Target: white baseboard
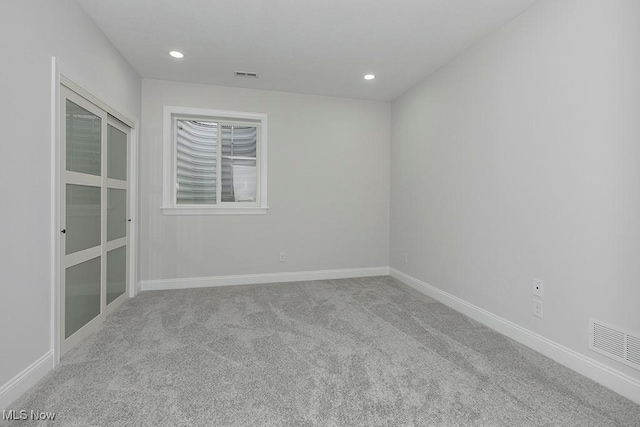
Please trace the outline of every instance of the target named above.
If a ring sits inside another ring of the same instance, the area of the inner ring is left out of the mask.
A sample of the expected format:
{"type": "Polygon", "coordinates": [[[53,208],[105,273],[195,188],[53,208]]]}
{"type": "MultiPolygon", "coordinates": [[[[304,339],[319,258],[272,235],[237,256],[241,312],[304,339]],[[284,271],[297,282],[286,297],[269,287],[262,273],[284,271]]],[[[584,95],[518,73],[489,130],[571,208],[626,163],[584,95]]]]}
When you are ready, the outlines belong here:
{"type": "Polygon", "coordinates": [[[12,379],[0,387],[0,410],[11,409],[8,407],[26,391],[33,386],[51,370],[53,369],[53,351],[50,350],[12,379]]]}
{"type": "Polygon", "coordinates": [[[555,361],[603,385],[635,402],[640,404],[640,381],[633,378],[594,359],[588,357],[496,315],[422,281],[390,267],[390,275],[418,291],[425,294],[475,320],[541,353],[555,361]]]}
{"type": "Polygon", "coordinates": [[[259,284],[285,282],[304,281],[336,279],[361,277],[384,276],[389,275],[389,267],[374,267],[368,268],[291,272],[257,274],[201,277],[175,279],[145,280],[140,282],[140,291],[164,290],[237,285],[259,284]]]}

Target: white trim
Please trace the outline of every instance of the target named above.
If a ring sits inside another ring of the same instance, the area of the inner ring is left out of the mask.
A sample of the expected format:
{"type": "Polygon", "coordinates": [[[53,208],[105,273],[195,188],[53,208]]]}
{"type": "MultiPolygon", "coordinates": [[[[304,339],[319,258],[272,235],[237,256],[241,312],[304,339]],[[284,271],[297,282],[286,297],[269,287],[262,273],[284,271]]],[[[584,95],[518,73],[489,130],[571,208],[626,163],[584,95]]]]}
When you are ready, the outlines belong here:
{"type": "Polygon", "coordinates": [[[51,252],[51,296],[50,329],[50,347],[53,352],[53,364],[54,368],[60,362],[59,329],[59,308],[60,300],[59,289],[60,243],[59,216],[60,178],[59,170],[60,166],[59,141],[59,101],[60,75],[57,62],[56,57],[52,57],[51,61],[52,71],[51,81],[52,85],[51,92],[51,175],[50,183],[51,187],[51,224],[50,222],[51,232],[50,246],[51,252]]]}
{"type": "Polygon", "coordinates": [[[261,121],[267,118],[267,113],[260,113],[240,111],[224,110],[175,106],[164,106],[165,117],[167,117],[167,112],[169,118],[174,113],[183,116],[193,116],[196,118],[205,118],[216,117],[225,120],[235,121],[238,119],[244,119],[254,121],[261,121]]]}
{"type": "Polygon", "coordinates": [[[418,291],[431,297],[461,313],[537,351],[557,362],[603,385],[635,402],[640,404],[640,382],[632,377],[591,358],[577,352],[492,313],[398,270],[390,267],[389,272],[391,277],[399,280],[418,291]]]}
{"type": "Polygon", "coordinates": [[[100,176],[91,175],[70,171],[64,171],[65,183],[69,184],[87,186],[98,187],[102,187],[102,177],[100,176]]]}
{"type": "Polygon", "coordinates": [[[131,119],[125,114],[121,114],[119,110],[112,107],[111,103],[102,101],[101,97],[96,95],[94,92],[87,89],[87,85],[77,82],[77,78],[72,78],[65,72],[61,72],[60,79],[60,83],[72,91],[80,95],[91,103],[98,107],[100,109],[111,115],[123,123],[130,127],[134,127],[135,121],[131,119]]]}
{"type": "Polygon", "coordinates": [[[192,207],[194,208],[174,206],[175,207],[161,207],[162,213],[165,215],[234,215],[257,214],[265,214],[268,212],[268,208],[264,207],[247,207],[233,206],[235,207],[226,206],[192,207]]]}
{"type": "Polygon", "coordinates": [[[98,245],[67,255],[65,253],[64,258],[63,265],[65,269],[72,267],[84,262],[100,257],[103,253],[103,249],[102,245],[98,245]]]}
{"type": "Polygon", "coordinates": [[[131,129],[129,136],[130,149],[129,150],[129,167],[127,176],[129,185],[128,193],[129,201],[128,199],[129,211],[128,215],[131,220],[129,223],[128,238],[128,255],[127,255],[129,271],[128,285],[129,289],[129,297],[135,297],[139,291],[137,286],[138,282],[138,273],[137,269],[138,263],[138,238],[139,228],[137,224],[138,216],[138,183],[140,166],[138,161],[139,157],[139,150],[138,145],[140,128],[138,118],[135,121],[135,127],[131,129]]]}
{"type": "Polygon", "coordinates": [[[106,184],[108,189],[115,189],[128,190],[127,185],[128,187],[128,181],[124,181],[116,179],[110,178],[106,178],[106,184]]]}
{"type": "Polygon", "coordinates": [[[0,410],[4,410],[9,409],[11,404],[30,388],[32,387],[50,371],[54,368],[54,359],[53,350],[49,350],[42,356],[9,381],[0,387],[0,410]]]}
{"type": "MultiPolygon", "coordinates": [[[[107,253],[111,251],[122,247],[126,247],[128,242],[127,241],[127,236],[120,238],[105,242],[105,253],[107,253]]],[[[127,251],[129,250],[127,247],[127,251]]]]}
{"type": "Polygon", "coordinates": [[[363,277],[382,276],[387,276],[389,273],[389,267],[372,267],[368,268],[363,268],[313,271],[291,272],[239,275],[201,277],[174,279],[149,280],[141,281],[140,286],[142,291],[165,290],[223,286],[257,284],[304,281],[337,279],[363,277]]]}

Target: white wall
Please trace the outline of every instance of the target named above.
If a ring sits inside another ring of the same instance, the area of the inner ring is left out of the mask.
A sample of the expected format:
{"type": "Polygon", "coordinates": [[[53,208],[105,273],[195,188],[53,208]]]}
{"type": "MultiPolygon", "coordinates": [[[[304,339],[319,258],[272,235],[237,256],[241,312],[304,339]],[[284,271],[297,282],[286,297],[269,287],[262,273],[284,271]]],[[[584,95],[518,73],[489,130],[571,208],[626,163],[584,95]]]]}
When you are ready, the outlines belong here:
{"type": "Polygon", "coordinates": [[[0,148],[0,175],[2,202],[0,209],[0,222],[2,226],[2,245],[0,261],[0,387],[51,349],[51,199],[51,57],[55,56],[69,69],[90,84],[90,89],[105,95],[132,114],[140,116],[141,81],[139,77],[73,0],[4,0],[0,6],[0,47],[3,57],[0,73],[0,127],[4,130],[0,148]]]}
{"type": "MultiPolygon", "coordinates": [[[[545,0],[391,104],[391,251],[389,255],[389,107],[387,103],[145,80],[142,85],[141,252],[140,276],[142,280],[384,266],[390,257],[392,266],[577,351],[640,379],[638,372],[588,351],[586,332],[589,315],[640,332],[638,273],[640,269],[640,200],[637,193],[640,180],[640,3],[634,0],[545,0]],[[269,113],[269,214],[252,216],[170,217],[161,215],[162,109],[163,104],[269,113]],[[534,276],[545,280],[545,317],[540,321],[531,316],[531,280],[534,276]],[[286,264],[277,260],[280,251],[288,252],[286,264]]],[[[141,79],[72,0],[9,0],[0,5],[0,45],[5,58],[0,69],[0,122],[5,133],[0,146],[3,240],[0,264],[0,386],[50,350],[51,256],[50,59],[54,55],[97,91],[139,117],[141,109],[141,79]]]]}
{"type": "Polygon", "coordinates": [[[323,270],[387,266],[389,234],[389,163],[390,103],[170,82],[144,79],[143,86],[140,188],[140,277],[144,280],[323,270]],[[266,215],[214,216],[164,216],[160,210],[162,195],[162,121],[163,105],[268,113],[268,194],[269,210],[266,215]],[[279,262],[279,252],[286,252],[286,263],[279,262]]]}
{"type": "Polygon", "coordinates": [[[587,328],[589,316],[640,332],[640,60],[640,3],[636,0],[544,0],[392,103],[391,204],[391,266],[639,380],[640,372],[588,350],[587,328]],[[544,279],[544,319],[532,317],[531,279],[544,279]],[[409,263],[405,265],[402,253],[408,253],[409,263]]]}

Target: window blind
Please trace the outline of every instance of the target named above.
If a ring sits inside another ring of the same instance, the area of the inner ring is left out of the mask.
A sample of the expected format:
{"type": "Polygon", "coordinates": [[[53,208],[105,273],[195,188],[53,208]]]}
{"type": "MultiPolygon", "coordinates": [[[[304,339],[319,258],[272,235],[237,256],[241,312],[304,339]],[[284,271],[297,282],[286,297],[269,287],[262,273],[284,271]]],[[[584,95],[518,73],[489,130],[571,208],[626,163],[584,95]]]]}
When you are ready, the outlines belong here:
{"type": "Polygon", "coordinates": [[[177,204],[216,204],[218,124],[214,122],[210,122],[187,120],[177,120],[176,151],[176,200],[177,204]]]}

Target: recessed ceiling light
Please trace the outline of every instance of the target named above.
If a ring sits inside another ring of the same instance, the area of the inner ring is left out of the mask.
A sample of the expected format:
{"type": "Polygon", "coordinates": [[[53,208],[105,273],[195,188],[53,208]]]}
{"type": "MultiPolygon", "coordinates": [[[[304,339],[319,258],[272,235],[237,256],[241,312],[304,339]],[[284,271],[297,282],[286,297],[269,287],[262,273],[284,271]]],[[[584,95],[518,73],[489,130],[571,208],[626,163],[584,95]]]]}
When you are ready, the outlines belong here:
{"type": "Polygon", "coordinates": [[[364,79],[367,80],[371,80],[375,79],[375,75],[371,74],[366,74],[365,76],[364,74],[364,79]]]}
{"type": "Polygon", "coordinates": [[[173,58],[180,59],[184,57],[184,54],[178,51],[171,51],[170,50],[169,55],[173,57],[173,58]]]}

